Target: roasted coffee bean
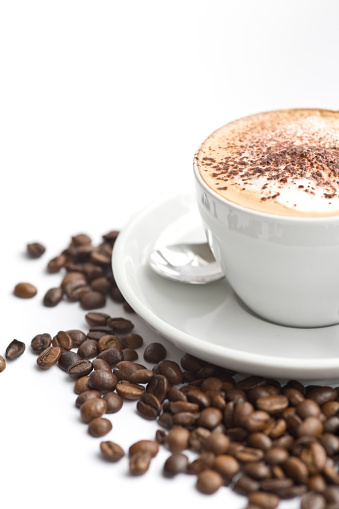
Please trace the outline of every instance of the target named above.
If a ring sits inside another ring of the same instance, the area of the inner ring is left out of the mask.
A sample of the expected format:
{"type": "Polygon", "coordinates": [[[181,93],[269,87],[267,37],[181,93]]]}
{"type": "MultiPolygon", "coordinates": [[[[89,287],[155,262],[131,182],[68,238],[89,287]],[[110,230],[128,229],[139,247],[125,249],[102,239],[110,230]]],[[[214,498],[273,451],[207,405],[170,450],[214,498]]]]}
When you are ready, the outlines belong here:
{"type": "Polygon", "coordinates": [[[240,461],[244,463],[249,462],[256,461],[260,461],[262,460],[264,456],[264,452],[260,449],[256,449],[248,447],[242,446],[244,447],[239,448],[239,450],[234,453],[235,457],[240,461]]]}
{"type": "MultiPolygon", "coordinates": [[[[89,331],[87,336],[91,335],[92,333],[101,332],[105,334],[112,334],[113,332],[113,330],[109,327],[106,325],[98,325],[96,326],[90,327],[89,331]]],[[[100,337],[102,337],[101,335],[100,337]]],[[[94,337],[93,339],[95,339],[94,337]]]]}
{"type": "Polygon", "coordinates": [[[263,451],[268,451],[272,446],[272,439],[262,432],[255,432],[257,433],[252,433],[248,435],[247,440],[248,445],[255,448],[265,450],[263,451]]]}
{"type": "Polygon", "coordinates": [[[264,459],[267,464],[272,466],[275,465],[279,465],[285,462],[289,456],[288,452],[285,448],[277,447],[273,447],[268,450],[265,451],[264,459]]]}
{"type": "Polygon", "coordinates": [[[146,390],[146,392],[153,395],[162,403],[165,399],[168,391],[169,385],[168,381],[166,377],[162,375],[154,375],[152,379],[148,384],[146,390]]]}
{"type": "Polygon", "coordinates": [[[87,334],[87,339],[91,339],[94,340],[98,342],[101,338],[107,334],[107,331],[94,330],[90,330],[87,334]]]}
{"type": "Polygon", "coordinates": [[[106,267],[110,265],[111,261],[111,256],[98,250],[93,250],[90,257],[91,262],[92,262],[100,266],[106,267]]]}
{"type": "Polygon", "coordinates": [[[49,261],[47,265],[47,271],[50,273],[55,273],[59,272],[61,268],[65,266],[67,260],[65,255],[61,254],[60,254],[49,261]]]}
{"type": "Polygon", "coordinates": [[[196,390],[190,390],[186,395],[188,401],[198,404],[200,409],[207,408],[211,403],[211,398],[202,391],[198,389],[196,390]]]}
{"type": "Polygon", "coordinates": [[[186,470],[188,463],[188,458],[185,454],[181,453],[174,453],[169,456],[166,460],[164,464],[163,471],[165,475],[174,476],[186,470]]]}
{"type": "Polygon", "coordinates": [[[87,375],[92,371],[93,367],[92,362],[89,360],[82,359],[84,360],[77,361],[70,366],[69,367],[67,372],[71,377],[76,379],[87,375]]]}
{"type": "Polygon", "coordinates": [[[327,419],[326,420],[323,425],[323,429],[325,433],[331,433],[337,435],[338,435],[339,427],[339,418],[338,414],[327,419]]]}
{"type": "Polygon", "coordinates": [[[140,452],[148,452],[153,459],[156,455],[157,455],[159,450],[159,446],[158,442],[151,440],[140,440],[132,444],[129,448],[129,455],[131,456],[140,452]]]}
{"type": "Polygon", "coordinates": [[[198,474],[196,486],[199,491],[205,494],[212,494],[216,492],[223,484],[223,479],[218,472],[211,470],[204,470],[198,474]]]}
{"type": "Polygon", "coordinates": [[[97,438],[105,435],[110,431],[112,430],[112,425],[111,421],[106,418],[100,417],[96,417],[89,422],[88,429],[89,432],[92,436],[97,438]]]}
{"type": "Polygon", "coordinates": [[[219,425],[223,419],[223,415],[221,411],[217,408],[209,407],[210,408],[206,408],[201,411],[200,416],[197,422],[198,426],[200,426],[204,427],[208,429],[212,429],[219,425]]]}
{"type": "Polygon", "coordinates": [[[147,452],[142,451],[132,455],[129,459],[129,470],[132,475],[141,475],[145,474],[148,470],[151,462],[151,455],[147,452]]]}
{"type": "Polygon", "coordinates": [[[257,387],[267,385],[267,382],[265,378],[258,376],[249,376],[240,381],[236,384],[236,388],[241,390],[248,391],[257,387]]]}
{"type": "Polygon", "coordinates": [[[207,364],[206,361],[204,361],[195,357],[190,354],[184,354],[181,359],[180,362],[181,365],[184,370],[196,372],[207,364]]]}
{"type": "Polygon", "coordinates": [[[118,230],[113,230],[107,233],[102,236],[104,240],[113,246],[118,236],[119,232],[118,230]]]}
{"type": "Polygon", "coordinates": [[[112,287],[112,283],[107,277],[103,276],[95,279],[91,282],[91,289],[94,291],[107,295],[112,287]]]}
{"type": "Polygon", "coordinates": [[[122,350],[124,346],[123,340],[112,334],[103,334],[98,341],[98,348],[100,352],[101,352],[110,348],[112,348],[122,350]]]}
{"type": "Polygon", "coordinates": [[[102,398],[93,398],[86,401],[81,405],[80,410],[81,418],[84,423],[88,423],[95,418],[100,417],[106,412],[107,406],[107,402],[102,398]]]}
{"type": "Polygon", "coordinates": [[[131,379],[132,375],[136,373],[137,371],[146,369],[145,366],[138,363],[135,363],[127,361],[122,361],[118,363],[117,362],[116,368],[114,371],[119,380],[124,380],[131,381],[131,379]]]}
{"type": "Polygon", "coordinates": [[[321,410],[319,406],[316,402],[311,399],[306,399],[300,403],[296,407],[296,414],[303,420],[307,418],[308,417],[319,417],[321,412],[321,410]]]}
{"type": "Polygon", "coordinates": [[[324,448],[328,456],[332,457],[338,454],[339,452],[339,438],[333,434],[331,433],[324,433],[320,439],[320,441],[324,448]]]}
{"type": "Polygon", "coordinates": [[[338,414],[339,412],[339,401],[328,401],[321,406],[321,410],[327,419],[328,418],[332,417],[338,414]]]}
{"type": "Polygon", "coordinates": [[[90,287],[82,281],[76,281],[72,283],[70,283],[64,287],[64,293],[69,301],[72,302],[76,302],[81,300],[84,295],[90,291],[90,287]]]}
{"type": "Polygon", "coordinates": [[[63,331],[59,331],[55,337],[53,339],[52,344],[55,346],[59,346],[64,350],[71,350],[73,347],[73,342],[71,337],[67,332],[63,331]]]}
{"type": "Polygon", "coordinates": [[[173,415],[168,412],[164,412],[159,416],[158,420],[158,424],[166,429],[171,429],[173,425],[173,415]]]}
{"type": "Polygon", "coordinates": [[[51,345],[41,352],[38,358],[37,359],[37,363],[40,368],[45,370],[50,368],[56,364],[61,356],[62,350],[60,347],[51,345]]]}
{"type": "Polygon", "coordinates": [[[224,454],[220,454],[215,457],[212,465],[213,469],[220,473],[224,478],[233,478],[240,470],[240,465],[236,458],[230,455],[224,454]]]}
{"type": "Polygon", "coordinates": [[[190,433],[186,428],[178,426],[170,430],[166,438],[166,444],[168,448],[172,453],[176,452],[180,452],[185,449],[187,449],[189,445],[189,441],[190,433]]]}
{"type": "Polygon", "coordinates": [[[64,371],[67,372],[69,366],[78,361],[82,358],[76,353],[72,351],[63,351],[58,361],[58,367],[64,371]]]}
{"type": "Polygon", "coordinates": [[[194,460],[187,465],[187,473],[197,475],[204,470],[211,469],[215,458],[214,454],[210,452],[204,452],[201,454],[194,460]]]}
{"type": "Polygon", "coordinates": [[[106,296],[99,292],[89,291],[88,291],[81,297],[80,302],[82,308],[86,310],[90,310],[100,308],[105,306],[106,302],[106,296]]]}
{"type": "Polygon", "coordinates": [[[14,295],[17,297],[21,298],[26,299],[34,297],[37,293],[37,288],[33,285],[29,283],[25,282],[23,282],[17,284],[14,289],[14,295]]]}
{"type": "Polygon", "coordinates": [[[194,412],[179,412],[175,414],[173,414],[173,426],[181,426],[185,427],[190,428],[196,423],[199,418],[200,414],[198,412],[192,413],[194,412]]]}
{"type": "Polygon", "coordinates": [[[279,414],[288,407],[289,402],[287,396],[276,394],[278,395],[270,395],[265,397],[261,397],[256,400],[256,405],[258,409],[266,412],[271,415],[279,414]]]}
{"type": "Polygon", "coordinates": [[[301,502],[300,507],[302,509],[326,509],[326,500],[324,496],[313,492],[309,492],[309,493],[304,494],[301,499],[301,502]]]}
{"type": "Polygon", "coordinates": [[[153,420],[157,418],[161,411],[161,404],[155,396],[151,394],[145,393],[141,397],[137,404],[136,408],[139,414],[146,419],[153,420]]]}
{"type": "Polygon", "coordinates": [[[84,376],[83,376],[77,379],[74,386],[74,391],[76,394],[80,394],[86,391],[90,390],[89,385],[88,387],[89,377],[88,375],[84,376]]]}
{"type": "Polygon", "coordinates": [[[310,491],[313,491],[319,493],[323,493],[325,490],[327,485],[325,480],[322,475],[318,474],[317,474],[310,476],[308,483],[308,487],[310,491]]]}
{"type": "Polygon", "coordinates": [[[284,462],[281,466],[286,475],[292,479],[298,484],[306,484],[308,479],[309,473],[307,467],[303,461],[298,458],[291,456],[284,462]]]}
{"type": "Polygon", "coordinates": [[[203,446],[205,450],[210,451],[217,455],[223,454],[227,452],[229,445],[229,438],[222,432],[213,431],[215,432],[210,433],[204,442],[203,446]]]}
{"type": "Polygon", "coordinates": [[[287,490],[293,486],[293,480],[290,478],[270,478],[262,480],[260,485],[262,490],[269,492],[276,493],[276,494],[280,493],[280,494],[287,490]]]}
{"type": "Polygon", "coordinates": [[[91,359],[97,356],[98,352],[98,342],[93,339],[86,339],[78,348],[77,352],[79,356],[83,359],[91,359]]]}
{"type": "Polygon", "coordinates": [[[189,442],[190,448],[191,448],[199,452],[203,450],[204,450],[206,441],[209,436],[210,436],[211,432],[212,431],[205,429],[207,428],[199,427],[195,427],[191,432],[189,438],[189,442]]]}
{"type": "Polygon", "coordinates": [[[124,399],[131,400],[137,400],[141,398],[145,391],[144,387],[140,385],[131,383],[125,380],[122,380],[117,383],[116,388],[117,393],[124,399]]]}
{"type": "Polygon", "coordinates": [[[295,407],[305,399],[304,395],[299,391],[297,389],[290,387],[288,387],[283,390],[283,394],[288,398],[290,405],[294,406],[295,407]]]}
{"type": "Polygon", "coordinates": [[[153,343],[148,344],[144,352],[144,358],[146,362],[152,363],[156,364],[165,359],[167,355],[167,351],[166,349],[162,344],[157,342],[153,342],[153,343]]]}
{"type": "Polygon", "coordinates": [[[126,301],[123,304],[123,310],[124,308],[125,312],[130,313],[135,313],[135,312],[131,305],[126,301]]]}
{"type": "Polygon", "coordinates": [[[221,379],[216,377],[208,377],[201,383],[200,387],[203,392],[216,391],[221,391],[222,389],[223,384],[221,379]]]}
{"type": "Polygon", "coordinates": [[[71,237],[72,244],[76,246],[87,245],[92,243],[92,241],[90,237],[87,234],[81,233],[71,237]]]}
{"type": "Polygon", "coordinates": [[[123,360],[125,361],[129,361],[133,362],[137,360],[138,360],[138,354],[134,349],[130,348],[125,348],[122,350],[123,356],[123,360]]]}
{"type": "Polygon", "coordinates": [[[75,402],[76,407],[80,408],[82,405],[82,404],[91,399],[96,399],[101,398],[101,395],[99,391],[95,390],[87,390],[78,395],[75,402]]]}
{"type": "Polygon", "coordinates": [[[103,359],[94,359],[92,362],[94,371],[95,370],[102,370],[110,372],[112,372],[112,370],[108,363],[103,359]]]}
{"type": "Polygon", "coordinates": [[[25,343],[15,339],[7,346],[5,353],[5,357],[9,360],[12,360],[16,359],[21,356],[24,352],[26,347],[25,348],[25,343]]]}
{"type": "Polygon", "coordinates": [[[280,500],[278,496],[271,493],[267,493],[262,491],[257,491],[259,492],[249,494],[248,497],[249,502],[255,506],[256,506],[262,509],[274,509],[278,507],[280,500]]]}
{"type": "Polygon", "coordinates": [[[110,296],[113,301],[119,303],[124,303],[125,301],[124,297],[119,289],[115,284],[110,291],[110,296]]]}
{"type": "Polygon", "coordinates": [[[50,288],[45,294],[43,300],[43,305],[47,307],[53,307],[57,305],[62,300],[63,296],[63,289],[60,287],[56,287],[54,288],[50,288]]]}
{"type": "Polygon", "coordinates": [[[182,383],[183,379],[183,375],[179,365],[174,361],[168,360],[166,359],[161,361],[153,367],[153,372],[156,374],[165,376],[170,384],[177,385],[182,383]]]}
{"type": "Polygon", "coordinates": [[[66,331],[67,333],[71,338],[73,342],[73,347],[76,348],[80,346],[86,339],[86,335],[83,331],[76,329],[71,329],[73,330],[68,330],[66,331]]]}
{"type": "Polygon", "coordinates": [[[3,372],[6,368],[6,362],[4,358],[2,358],[4,357],[0,355],[0,372],[3,372]]]}
{"type": "Polygon", "coordinates": [[[118,333],[123,334],[129,333],[134,327],[134,324],[129,320],[122,318],[118,317],[120,318],[109,318],[107,321],[107,325],[113,329],[114,333],[118,333]]]}
{"type": "Polygon", "coordinates": [[[245,464],[244,464],[242,469],[244,473],[244,474],[249,476],[253,479],[260,481],[264,479],[271,478],[272,474],[272,472],[269,466],[267,466],[264,462],[260,461],[252,461],[254,462],[249,462],[245,464]]]}
{"type": "Polygon", "coordinates": [[[102,325],[106,326],[107,324],[107,320],[111,317],[108,314],[100,312],[88,312],[90,313],[86,313],[85,318],[86,321],[90,327],[93,327],[102,325]]]}
{"type": "Polygon", "coordinates": [[[47,333],[43,333],[45,334],[39,334],[34,337],[31,342],[31,346],[32,350],[36,353],[40,353],[44,350],[49,346],[51,345],[52,341],[51,335],[47,333]]]}
{"type": "MultiPolygon", "coordinates": [[[[315,417],[308,417],[298,426],[297,431],[297,435],[300,437],[305,436],[309,436],[320,437],[323,431],[323,425],[319,418],[315,417]]],[[[339,417],[338,419],[338,425],[339,423],[339,417]]]]}
{"type": "Polygon", "coordinates": [[[325,450],[323,446],[317,442],[313,442],[303,448],[299,456],[300,458],[306,465],[310,474],[316,474],[322,471],[326,464],[327,459],[327,455],[325,450]]]}
{"type": "Polygon", "coordinates": [[[45,253],[46,249],[44,245],[39,242],[31,242],[33,243],[28,243],[26,247],[28,256],[35,259],[40,257],[45,253]]]}
{"type": "Polygon", "coordinates": [[[108,364],[112,367],[116,366],[116,364],[122,361],[123,357],[122,350],[111,348],[108,349],[103,351],[98,354],[97,358],[105,360],[108,364]]]}
{"type": "Polygon", "coordinates": [[[104,441],[106,442],[101,442],[100,447],[101,452],[106,460],[113,462],[116,462],[120,460],[125,454],[125,453],[121,446],[111,441],[104,441]]]}
{"type": "Polygon", "coordinates": [[[140,384],[144,384],[148,383],[152,379],[154,375],[152,370],[146,369],[141,369],[137,371],[133,373],[132,373],[129,379],[130,382],[140,384]]]}
{"type": "Polygon", "coordinates": [[[68,272],[63,278],[61,282],[62,289],[63,287],[64,289],[67,285],[76,281],[80,281],[84,283],[82,284],[86,284],[86,279],[83,273],[81,272],[68,272]]]}
{"type": "Polygon", "coordinates": [[[319,406],[321,406],[330,401],[335,401],[337,397],[337,392],[333,387],[327,386],[315,386],[313,387],[307,388],[306,393],[306,398],[314,400],[319,406]]]}
{"type": "Polygon", "coordinates": [[[116,413],[122,408],[123,404],[123,399],[115,392],[107,392],[103,395],[103,399],[106,401],[107,405],[106,413],[116,413]]]}
{"type": "Polygon", "coordinates": [[[238,493],[243,495],[247,495],[251,493],[258,492],[260,488],[260,482],[255,480],[248,476],[244,474],[241,474],[237,479],[234,485],[234,490],[238,493]]]}
{"type": "Polygon", "coordinates": [[[171,401],[169,404],[169,409],[171,413],[175,414],[181,412],[198,412],[199,408],[199,404],[193,403],[186,401],[171,401]]]}
{"type": "Polygon", "coordinates": [[[90,389],[94,389],[103,392],[110,392],[114,390],[116,386],[118,381],[116,376],[111,372],[103,370],[93,370],[89,376],[89,380],[88,384],[90,389]]]}

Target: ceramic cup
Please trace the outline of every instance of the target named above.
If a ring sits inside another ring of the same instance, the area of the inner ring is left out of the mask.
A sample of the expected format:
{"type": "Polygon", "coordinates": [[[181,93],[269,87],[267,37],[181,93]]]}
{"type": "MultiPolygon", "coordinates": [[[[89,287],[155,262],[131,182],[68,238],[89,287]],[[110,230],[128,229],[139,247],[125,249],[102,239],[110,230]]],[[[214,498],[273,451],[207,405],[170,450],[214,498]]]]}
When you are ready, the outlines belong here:
{"type": "Polygon", "coordinates": [[[339,323],[339,217],[291,217],[260,212],[242,207],[223,198],[206,185],[199,173],[194,159],[194,168],[196,195],[199,210],[208,241],[214,254],[231,286],[240,299],[254,312],[263,318],[278,324],[294,327],[317,327],[333,325],[339,323]]]}

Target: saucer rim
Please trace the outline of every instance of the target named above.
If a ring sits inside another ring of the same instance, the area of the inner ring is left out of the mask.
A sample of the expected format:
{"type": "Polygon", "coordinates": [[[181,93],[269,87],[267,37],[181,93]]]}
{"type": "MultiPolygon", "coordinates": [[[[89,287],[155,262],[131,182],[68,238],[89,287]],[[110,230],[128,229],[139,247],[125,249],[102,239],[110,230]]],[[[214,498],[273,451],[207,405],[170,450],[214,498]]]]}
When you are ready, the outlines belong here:
{"type": "MultiPolygon", "coordinates": [[[[122,269],[123,265],[122,261],[126,254],[126,246],[130,240],[133,230],[143,224],[144,218],[149,216],[157,210],[173,202],[183,202],[186,198],[191,202],[194,194],[191,190],[190,192],[165,194],[150,202],[139,211],[134,214],[119,234],[114,246],[112,260],[113,273],[117,284],[124,297],[138,315],[154,330],[161,336],[168,340],[180,349],[198,357],[208,360],[216,364],[215,357],[227,359],[227,364],[232,365],[232,369],[246,373],[258,373],[258,369],[262,372],[274,372],[276,377],[306,379],[335,378],[334,369],[339,373],[339,357],[303,359],[302,358],[280,357],[260,354],[238,350],[223,345],[213,344],[213,354],[207,350],[212,346],[203,339],[193,336],[173,326],[158,316],[143,302],[137,297],[129,283],[127,276],[122,269]]],[[[291,327],[291,331],[297,328],[291,327]]],[[[338,327],[334,325],[330,327],[338,327]]]]}

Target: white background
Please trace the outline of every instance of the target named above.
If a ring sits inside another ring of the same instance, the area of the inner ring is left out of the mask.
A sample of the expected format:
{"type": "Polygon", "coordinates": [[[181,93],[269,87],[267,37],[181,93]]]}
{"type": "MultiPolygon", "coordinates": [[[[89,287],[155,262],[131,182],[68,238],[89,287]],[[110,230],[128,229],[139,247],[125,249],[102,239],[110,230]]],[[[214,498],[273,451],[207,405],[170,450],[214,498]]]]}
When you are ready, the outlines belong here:
{"type": "MultiPolygon", "coordinates": [[[[317,107],[338,109],[338,25],[339,3],[334,0],[236,1],[197,0],[147,1],[2,0],[0,4],[0,90],[1,246],[0,283],[1,315],[0,352],[3,356],[7,345],[15,338],[26,342],[26,352],[0,375],[1,498],[3,507],[76,507],[113,506],[124,497],[128,507],[163,498],[162,507],[182,507],[188,503],[198,509],[206,507],[244,508],[245,499],[231,494],[225,487],[209,499],[196,491],[193,477],[181,476],[173,482],[161,476],[162,465],[168,453],[161,451],[146,475],[137,479],[129,478],[126,457],[118,464],[103,463],[98,453],[100,440],[89,436],[74,405],[73,383],[57,368],[44,373],[37,369],[29,344],[34,334],[72,328],[85,328],[84,313],[78,306],[65,303],[53,309],[44,308],[40,302],[46,290],[60,281],[60,277],[47,275],[45,269],[47,261],[64,248],[73,234],[86,231],[98,243],[102,234],[125,225],[134,213],[162,194],[192,189],[192,158],[197,147],[208,134],[229,120],[259,111],[289,107],[317,107]],[[18,281],[32,281],[40,291],[32,301],[21,301],[11,294],[18,281]],[[40,260],[30,261],[25,256],[26,242],[40,241],[47,245],[47,252],[40,260]]],[[[156,426],[137,417],[132,403],[112,417],[113,429],[107,437],[126,448],[140,438],[153,438],[156,426]]],[[[137,331],[143,335],[146,343],[159,340],[139,318],[133,317],[137,331]]],[[[105,310],[113,316],[123,315],[121,306],[109,304],[105,310]]],[[[180,360],[181,352],[166,344],[170,355],[180,360]]],[[[297,501],[280,504],[282,508],[297,507],[297,501]]]]}

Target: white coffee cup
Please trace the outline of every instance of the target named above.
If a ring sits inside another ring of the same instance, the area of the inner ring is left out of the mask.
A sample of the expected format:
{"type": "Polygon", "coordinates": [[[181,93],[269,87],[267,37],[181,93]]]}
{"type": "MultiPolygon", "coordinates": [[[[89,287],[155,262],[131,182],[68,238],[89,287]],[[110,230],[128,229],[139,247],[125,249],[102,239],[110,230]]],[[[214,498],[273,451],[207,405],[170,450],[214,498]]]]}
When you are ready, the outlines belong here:
{"type": "Polygon", "coordinates": [[[316,327],[327,326],[339,323],[339,216],[313,217],[302,217],[284,216],[256,211],[236,204],[222,197],[205,184],[194,161],[196,197],[200,214],[209,244],[227,279],[237,295],[251,310],[263,318],[282,325],[296,327],[316,327]]]}

